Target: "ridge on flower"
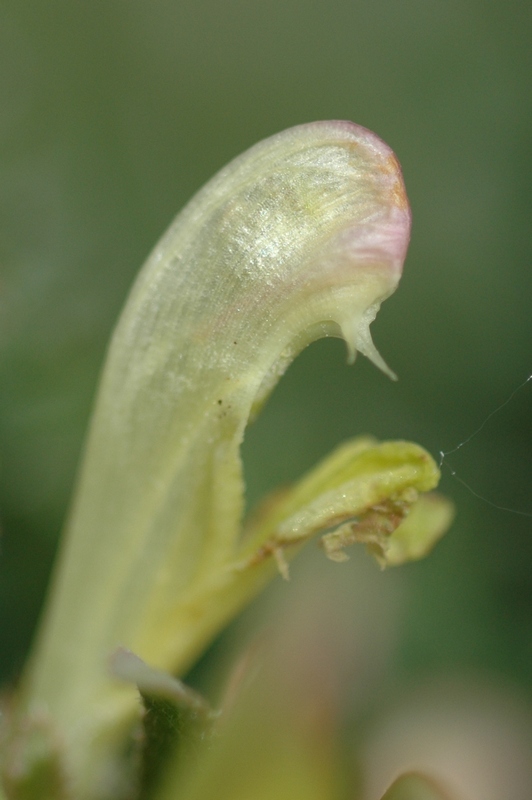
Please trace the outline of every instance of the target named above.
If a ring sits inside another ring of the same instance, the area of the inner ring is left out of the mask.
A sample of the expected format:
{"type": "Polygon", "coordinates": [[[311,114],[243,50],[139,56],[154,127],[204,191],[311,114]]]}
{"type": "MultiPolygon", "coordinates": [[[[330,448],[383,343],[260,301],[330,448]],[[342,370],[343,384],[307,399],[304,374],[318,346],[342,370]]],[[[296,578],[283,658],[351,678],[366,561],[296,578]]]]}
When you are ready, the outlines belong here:
{"type": "Polygon", "coordinates": [[[117,681],[108,670],[109,657],[120,645],[154,668],[181,676],[212,638],[275,573],[310,536],[322,533],[326,554],[341,561],[345,545],[361,540],[386,564],[423,556],[449,523],[451,512],[443,501],[418,496],[436,486],[440,475],[432,458],[417,445],[357,439],[343,445],[292,488],[268,501],[253,519],[243,525],[244,487],[239,450],[248,421],[255,415],[295,356],[312,341],[328,335],[345,339],[350,362],[359,351],[393,377],[372,343],[369,328],[382,302],[397,288],[410,235],[410,212],[399,165],[391,149],[370,131],[348,122],[321,122],[295,127],[261,142],[225,167],[189,202],[153,251],[136,282],[111,341],[55,581],[42,628],[18,702],[26,719],[40,718],[66,746],[58,756],[79,800],[99,800],[110,796],[109,780],[126,734],[138,711],[135,687],[117,681]]]}

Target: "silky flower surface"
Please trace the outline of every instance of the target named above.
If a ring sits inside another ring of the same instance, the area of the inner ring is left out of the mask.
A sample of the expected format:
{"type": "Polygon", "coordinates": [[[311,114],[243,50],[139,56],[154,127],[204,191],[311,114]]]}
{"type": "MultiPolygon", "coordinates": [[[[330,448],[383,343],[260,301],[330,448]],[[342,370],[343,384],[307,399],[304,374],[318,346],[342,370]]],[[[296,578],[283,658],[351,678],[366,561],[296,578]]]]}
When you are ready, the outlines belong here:
{"type": "Polygon", "coordinates": [[[290,129],[253,147],[218,173],[177,217],[142,269],[111,341],[51,599],[21,695],[26,719],[42,718],[66,745],[59,756],[80,800],[104,797],[117,751],[138,710],[136,689],[108,666],[118,647],[126,648],[154,669],[181,676],[225,623],[279,570],[286,578],[289,559],[310,536],[321,533],[325,553],[335,560],[344,560],[347,544],[364,542],[383,565],[423,556],[449,523],[450,509],[443,501],[418,497],[438,484],[439,472],[431,457],[415,444],[356,439],[342,445],[296,485],[269,499],[249,522],[243,523],[244,493],[240,448],[247,423],[256,414],[293,358],[309,343],[326,335],[345,339],[350,362],[359,351],[394,378],[374,346],[368,329],[384,300],[397,288],[410,235],[410,212],[398,163],[390,148],[368,130],[347,122],[319,122],[290,129]]]}

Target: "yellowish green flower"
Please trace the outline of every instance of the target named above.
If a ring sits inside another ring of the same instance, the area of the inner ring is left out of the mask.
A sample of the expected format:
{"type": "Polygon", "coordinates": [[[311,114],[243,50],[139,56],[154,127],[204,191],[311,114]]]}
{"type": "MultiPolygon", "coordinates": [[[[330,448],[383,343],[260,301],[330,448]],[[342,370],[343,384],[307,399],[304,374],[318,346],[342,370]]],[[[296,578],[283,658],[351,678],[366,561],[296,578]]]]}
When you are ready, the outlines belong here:
{"type": "Polygon", "coordinates": [[[410,235],[410,213],[399,165],[389,147],[367,130],[348,122],[323,122],[292,128],[257,145],[219,172],[180,213],[142,269],[112,338],[86,445],[84,459],[43,624],[21,687],[8,752],[20,759],[21,773],[13,768],[13,755],[5,758],[4,772],[13,797],[31,798],[38,762],[63,781],[62,790],[43,788],[40,797],[103,800],[119,797],[123,787],[122,756],[140,714],[137,685],[145,692],[166,673],[182,677],[221,628],[278,572],[287,578],[289,558],[311,537],[318,534],[327,557],[344,560],[346,545],[362,541],[384,566],[423,556],[450,523],[451,511],[445,500],[423,494],[436,486],[440,474],[431,456],[418,445],[361,438],[344,443],[299,482],[268,499],[249,520],[243,521],[244,487],[240,449],[245,430],[295,356],[312,341],[328,335],[345,339],[351,363],[359,351],[393,377],[372,343],[369,328],[383,301],[397,288],[410,235]]]}

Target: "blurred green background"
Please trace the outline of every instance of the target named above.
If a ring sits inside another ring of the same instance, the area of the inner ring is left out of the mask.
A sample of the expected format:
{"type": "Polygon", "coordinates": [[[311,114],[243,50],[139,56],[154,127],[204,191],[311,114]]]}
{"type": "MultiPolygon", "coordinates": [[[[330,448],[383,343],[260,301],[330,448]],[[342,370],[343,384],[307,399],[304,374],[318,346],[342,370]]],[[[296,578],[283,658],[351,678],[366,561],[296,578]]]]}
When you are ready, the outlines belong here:
{"type": "MultiPolygon", "coordinates": [[[[179,208],[223,164],[256,141],[293,124],[325,118],[348,118],[374,130],[392,146],[402,163],[414,217],[413,238],[400,291],[385,304],[373,328],[376,344],[401,381],[394,385],[362,359],[348,369],[342,342],[324,340],[305,351],[286,375],[243,447],[251,502],[277,484],[295,478],[343,438],[359,433],[418,441],[436,455],[466,439],[532,371],[530,238],[532,165],[532,5],[504,0],[222,0],[98,0],[94,2],[5,0],[0,3],[0,581],[0,670],[2,679],[13,679],[20,669],[34,629],[68,500],[108,336],[139,266],[179,208]]],[[[401,581],[402,608],[385,681],[411,682],[434,671],[474,671],[532,689],[532,615],[531,380],[472,441],[448,459],[460,477],[493,504],[529,513],[529,517],[499,510],[472,495],[446,471],[441,488],[455,499],[458,515],[451,531],[427,561],[403,568],[396,579],[375,572],[374,581],[401,581]]]]}

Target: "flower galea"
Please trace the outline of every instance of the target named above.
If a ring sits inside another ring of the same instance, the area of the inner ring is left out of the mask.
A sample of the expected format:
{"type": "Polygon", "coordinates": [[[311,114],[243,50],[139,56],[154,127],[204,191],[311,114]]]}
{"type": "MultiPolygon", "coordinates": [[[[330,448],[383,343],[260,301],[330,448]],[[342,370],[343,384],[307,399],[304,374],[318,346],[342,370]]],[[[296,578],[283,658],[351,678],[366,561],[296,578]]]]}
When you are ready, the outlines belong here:
{"type": "Polygon", "coordinates": [[[221,170],[178,215],[141,270],[114,333],[102,377],[79,478],[42,626],[16,699],[3,769],[12,797],[34,797],[23,790],[43,766],[51,787],[39,796],[99,800],[117,797],[128,742],[141,713],[137,692],[176,684],[215,636],[279,570],[286,578],[290,559],[308,539],[317,535],[327,557],[345,561],[347,545],[361,541],[383,566],[424,556],[448,526],[452,514],[449,502],[428,492],[436,486],[440,472],[430,455],[417,445],[402,441],[378,442],[366,436],[344,442],[293,486],[272,495],[248,520],[244,520],[244,486],[240,449],[247,423],[256,415],[289,365],[302,349],[320,337],[343,337],[351,363],[359,351],[394,378],[372,342],[369,328],[383,302],[398,286],[410,234],[410,211],[398,162],[389,147],[370,131],[348,122],[320,122],[291,128],[256,145],[221,170]],[[8,755],[15,752],[25,767],[17,774],[8,755]]]}

